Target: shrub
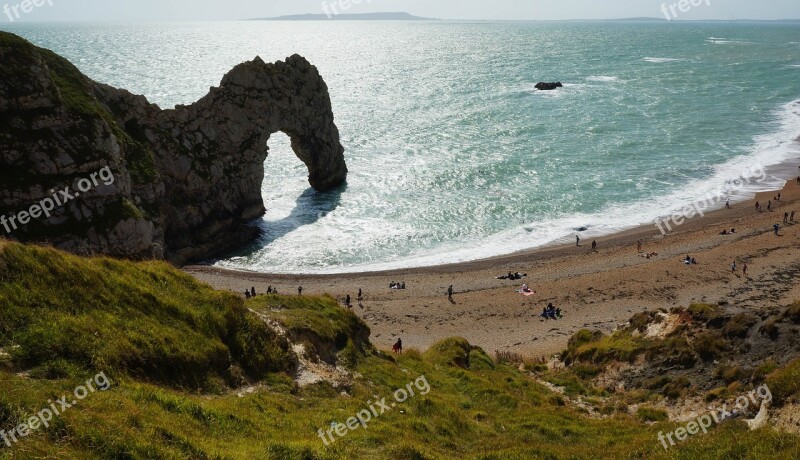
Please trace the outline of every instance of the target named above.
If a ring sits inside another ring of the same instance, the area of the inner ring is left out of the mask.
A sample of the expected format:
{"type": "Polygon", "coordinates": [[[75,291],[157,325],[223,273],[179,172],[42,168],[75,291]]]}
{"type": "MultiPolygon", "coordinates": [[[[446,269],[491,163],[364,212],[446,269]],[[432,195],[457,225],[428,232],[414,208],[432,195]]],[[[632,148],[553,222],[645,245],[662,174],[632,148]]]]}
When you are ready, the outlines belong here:
{"type": "Polygon", "coordinates": [[[712,361],[722,355],[727,348],[727,344],[725,340],[720,337],[716,334],[710,332],[706,332],[696,337],[692,345],[696,353],[705,361],[712,361]]]}
{"type": "Polygon", "coordinates": [[[638,418],[645,422],[660,422],[667,421],[669,418],[667,413],[662,410],[644,406],[640,406],[637,410],[636,414],[638,418]]]}
{"type": "Polygon", "coordinates": [[[741,313],[732,317],[723,328],[722,332],[728,337],[746,338],[750,330],[759,320],[758,318],[749,313],[741,313]]]}
{"type": "Polygon", "coordinates": [[[773,402],[777,405],[781,405],[792,400],[797,400],[800,395],[800,359],[796,359],[783,368],[774,371],[767,377],[766,382],[773,396],[773,402]]]}

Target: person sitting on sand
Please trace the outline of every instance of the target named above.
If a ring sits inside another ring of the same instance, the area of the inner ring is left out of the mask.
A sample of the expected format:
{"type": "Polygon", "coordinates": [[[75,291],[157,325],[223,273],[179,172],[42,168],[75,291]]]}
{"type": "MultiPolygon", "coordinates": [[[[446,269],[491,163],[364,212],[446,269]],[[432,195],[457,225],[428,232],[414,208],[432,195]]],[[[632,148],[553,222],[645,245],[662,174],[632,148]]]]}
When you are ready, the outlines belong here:
{"type": "Polygon", "coordinates": [[[731,228],[729,233],[731,234],[735,234],[736,232],[735,228],[731,228]]]}
{"type": "Polygon", "coordinates": [[[520,291],[522,293],[529,293],[533,292],[528,286],[527,284],[523,284],[520,291]]]}
{"type": "Polygon", "coordinates": [[[697,265],[697,262],[695,258],[692,258],[690,262],[691,265],[697,265]]]}
{"type": "Polygon", "coordinates": [[[687,254],[684,260],[684,264],[689,265],[691,264],[692,258],[688,255],[687,254]]]}
{"type": "Polygon", "coordinates": [[[728,231],[729,230],[725,229],[721,232],[720,231],[720,235],[728,235],[728,231]]]}

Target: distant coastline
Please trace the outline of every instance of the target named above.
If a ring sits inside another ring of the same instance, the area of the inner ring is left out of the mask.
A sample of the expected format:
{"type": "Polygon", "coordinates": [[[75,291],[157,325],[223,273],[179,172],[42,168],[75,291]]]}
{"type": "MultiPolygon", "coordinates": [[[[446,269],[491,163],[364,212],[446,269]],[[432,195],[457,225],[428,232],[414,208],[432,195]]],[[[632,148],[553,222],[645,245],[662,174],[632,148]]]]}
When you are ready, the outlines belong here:
{"type": "Polygon", "coordinates": [[[388,12],[384,13],[346,14],[334,14],[330,15],[324,14],[310,14],[290,15],[266,18],[258,18],[246,19],[249,21],[326,21],[330,20],[347,21],[414,21],[425,20],[430,21],[439,19],[415,16],[405,12],[388,12]]]}

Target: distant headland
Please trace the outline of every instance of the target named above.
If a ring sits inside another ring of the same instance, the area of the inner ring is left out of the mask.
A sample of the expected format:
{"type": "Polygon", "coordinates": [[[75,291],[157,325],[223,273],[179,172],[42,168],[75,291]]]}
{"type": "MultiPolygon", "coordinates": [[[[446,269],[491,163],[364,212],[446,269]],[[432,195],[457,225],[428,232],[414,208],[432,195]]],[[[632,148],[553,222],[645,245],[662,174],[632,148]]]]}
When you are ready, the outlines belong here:
{"type": "Polygon", "coordinates": [[[312,14],[290,15],[267,18],[253,18],[247,20],[254,21],[307,21],[338,20],[351,21],[355,20],[370,21],[405,21],[428,20],[436,20],[438,19],[415,16],[405,12],[385,12],[383,13],[345,14],[312,14]]]}

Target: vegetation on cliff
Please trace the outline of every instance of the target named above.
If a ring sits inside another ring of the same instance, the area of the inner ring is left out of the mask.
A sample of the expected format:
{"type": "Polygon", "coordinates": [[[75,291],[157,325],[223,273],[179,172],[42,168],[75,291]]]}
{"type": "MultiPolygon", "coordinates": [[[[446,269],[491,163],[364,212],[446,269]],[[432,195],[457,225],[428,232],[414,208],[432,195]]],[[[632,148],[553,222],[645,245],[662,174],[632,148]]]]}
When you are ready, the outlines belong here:
{"type": "MultiPolygon", "coordinates": [[[[767,428],[752,432],[741,422],[725,423],[666,452],[655,435],[677,428],[656,409],[645,408],[633,413],[616,406],[619,400],[607,399],[606,415],[599,417],[569,403],[545,384],[546,380],[578,383],[599,405],[610,393],[568,370],[551,372],[541,367],[495,362],[480,349],[458,338],[444,340],[423,353],[413,350],[391,357],[369,346],[367,326],[329,297],[261,296],[247,301],[228,293],[216,292],[165,264],[122,262],[105,258],[82,259],[50,249],[0,242],[0,430],[11,430],[64,393],[68,394],[97,372],[104,372],[113,382],[108,391],[95,393],[10,448],[0,442],[0,458],[205,458],[328,459],[371,458],[419,459],[636,458],[795,458],[800,450],[800,438],[767,428]],[[371,420],[366,430],[358,427],[326,446],[317,431],[345,421],[384,396],[391,403],[393,392],[424,376],[430,391],[419,393],[371,420]],[[316,350],[318,357],[347,367],[351,377],[345,384],[325,381],[303,386],[296,382],[294,349],[300,344],[316,350]]],[[[797,395],[797,364],[768,372],[766,378],[787,395],[797,395]]],[[[627,351],[635,337],[605,342],[590,355],[602,361],[618,343],[627,351]]],[[[604,339],[590,336],[571,348],[576,356],[590,356],[583,347],[604,339]]]]}

